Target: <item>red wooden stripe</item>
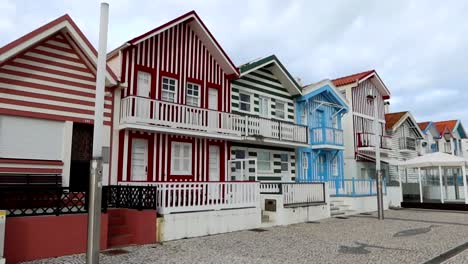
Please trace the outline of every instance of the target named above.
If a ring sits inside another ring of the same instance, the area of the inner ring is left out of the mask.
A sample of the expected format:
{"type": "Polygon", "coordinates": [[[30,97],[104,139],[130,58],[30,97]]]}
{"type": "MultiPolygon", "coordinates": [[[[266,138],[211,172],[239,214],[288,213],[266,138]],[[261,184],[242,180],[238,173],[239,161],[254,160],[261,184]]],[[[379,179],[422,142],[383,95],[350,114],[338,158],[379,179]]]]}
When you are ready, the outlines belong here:
{"type": "MultiPolygon", "coordinates": [[[[31,97],[33,98],[37,98],[51,100],[61,102],[71,103],[80,105],[93,106],[94,106],[94,102],[87,101],[76,99],[62,97],[43,94],[22,91],[5,88],[0,89],[0,93],[31,97]]],[[[105,104],[105,108],[108,109],[112,109],[112,105],[110,104],[105,104]]]]}
{"type": "Polygon", "coordinates": [[[39,58],[27,55],[24,55],[20,57],[23,59],[24,59],[41,63],[48,64],[55,66],[83,72],[93,74],[94,76],[94,73],[90,70],[87,68],[83,68],[55,61],[46,59],[39,58]]]}
{"type": "Polygon", "coordinates": [[[42,168],[24,168],[6,167],[0,167],[0,173],[44,173],[57,174],[62,173],[62,169],[42,168]]]}
{"type": "MultiPolygon", "coordinates": [[[[12,99],[0,98],[0,103],[4,103],[9,104],[18,105],[30,107],[40,108],[45,109],[62,111],[74,113],[86,114],[90,115],[94,115],[94,111],[81,109],[70,107],[60,106],[41,103],[23,101],[19,100],[12,99]]],[[[105,118],[106,117],[110,117],[112,113],[104,113],[105,118]]]]}
{"type": "Polygon", "coordinates": [[[51,69],[38,66],[35,66],[18,62],[13,61],[8,64],[9,65],[24,68],[43,72],[52,74],[61,75],[81,80],[95,82],[95,78],[93,77],[89,77],[58,70],[51,69]]]}
{"type": "Polygon", "coordinates": [[[60,78],[55,78],[28,73],[5,69],[0,69],[0,73],[5,73],[13,75],[17,75],[23,77],[33,78],[46,81],[69,85],[88,89],[95,89],[95,86],[86,84],[79,83],[71,81],[59,79],[60,78]]]}
{"type": "Polygon", "coordinates": [[[65,164],[61,161],[51,160],[39,160],[21,159],[6,159],[0,158],[0,163],[19,164],[25,164],[44,165],[54,165],[59,166],[65,164]]]}
{"type": "Polygon", "coordinates": [[[49,48],[58,50],[72,54],[76,55],[76,51],[71,48],[67,48],[60,46],[45,42],[41,44],[41,46],[49,48]]]}
{"type": "Polygon", "coordinates": [[[78,58],[74,58],[66,56],[51,52],[43,50],[40,50],[36,48],[33,49],[29,51],[43,55],[51,57],[53,57],[72,62],[79,63],[84,63],[78,58]]]}

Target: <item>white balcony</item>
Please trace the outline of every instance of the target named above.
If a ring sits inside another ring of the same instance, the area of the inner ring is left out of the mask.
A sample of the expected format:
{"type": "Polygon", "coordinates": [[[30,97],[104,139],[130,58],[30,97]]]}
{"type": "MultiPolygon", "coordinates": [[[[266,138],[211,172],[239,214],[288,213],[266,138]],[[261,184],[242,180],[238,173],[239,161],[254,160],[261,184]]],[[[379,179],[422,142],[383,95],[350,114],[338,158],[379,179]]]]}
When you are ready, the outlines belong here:
{"type": "Polygon", "coordinates": [[[129,96],[121,100],[120,109],[120,129],[127,128],[188,135],[237,140],[245,140],[260,141],[268,143],[276,143],[287,142],[295,144],[307,144],[308,140],[307,127],[290,123],[246,115],[241,115],[195,107],[135,96],[129,96]]]}
{"type": "MultiPolygon", "coordinates": [[[[375,135],[372,133],[357,133],[357,145],[358,149],[362,150],[371,151],[375,151],[375,145],[376,147],[375,139],[375,135]]],[[[381,151],[384,152],[391,150],[391,137],[387,136],[379,136],[380,146],[381,151]]]]}
{"type": "Polygon", "coordinates": [[[331,128],[327,127],[318,127],[311,129],[311,142],[312,148],[317,149],[344,149],[343,133],[342,129],[331,128]]]}
{"type": "Polygon", "coordinates": [[[399,148],[400,152],[411,152],[416,151],[416,139],[414,138],[406,137],[402,137],[400,138],[399,139],[399,148]]]}

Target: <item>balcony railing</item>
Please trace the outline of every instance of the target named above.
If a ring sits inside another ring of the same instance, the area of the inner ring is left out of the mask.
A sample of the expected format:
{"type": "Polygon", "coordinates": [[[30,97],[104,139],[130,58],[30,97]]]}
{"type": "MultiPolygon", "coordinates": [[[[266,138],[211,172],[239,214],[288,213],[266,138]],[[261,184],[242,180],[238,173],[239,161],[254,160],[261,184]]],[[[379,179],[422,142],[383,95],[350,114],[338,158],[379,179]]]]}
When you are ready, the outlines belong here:
{"type": "MultiPolygon", "coordinates": [[[[374,147],[376,146],[375,141],[375,135],[372,133],[357,133],[358,138],[357,146],[360,147],[374,147]]],[[[380,140],[380,147],[383,149],[391,149],[391,138],[388,136],[379,136],[380,140]]]]}
{"type": "Polygon", "coordinates": [[[334,128],[324,127],[316,127],[318,128],[313,128],[309,131],[311,131],[311,144],[314,145],[330,145],[343,146],[343,130],[334,128]]]}
{"type": "Polygon", "coordinates": [[[167,102],[142,97],[130,96],[122,99],[120,109],[120,123],[136,123],[173,128],[182,129],[215,134],[221,134],[235,136],[248,136],[268,138],[301,143],[307,143],[307,127],[290,123],[273,120],[249,115],[240,115],[184,105],[167,102]]]}
{"type": "Polygon", "coordinates": [[[415,151],[416,149],[416,139],[414,138],[406,137],[403,137],[399,138],[399,149],[402,150],[408,150],[415,151]]]}
{"type": "MultiPolygon", "coordinates": [[[[351,179],[345,179],[331,180],[327,183],[329,183],[329,190],[330,196],[337,197],[348,197],[371,196],[375,196],[377,193],[377,183],[375,179],[357,179],[353,178],[351,179]]],[[[384,194],[387,194],[387,186],[385,181],[382,181],[384,194]]]]}

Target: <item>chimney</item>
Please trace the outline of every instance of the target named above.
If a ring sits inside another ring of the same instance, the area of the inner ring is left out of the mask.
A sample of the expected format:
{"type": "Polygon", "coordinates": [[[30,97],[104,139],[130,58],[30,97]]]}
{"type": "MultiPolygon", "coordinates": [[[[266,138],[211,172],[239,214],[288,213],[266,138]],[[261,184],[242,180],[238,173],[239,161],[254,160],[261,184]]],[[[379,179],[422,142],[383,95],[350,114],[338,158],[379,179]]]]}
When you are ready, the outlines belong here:
{"type": "Polygon", "coordinates": [[[390,103],[389,101],[385,101],[384,104],[384,112],[385,114],[390,113],[390,103]]]}

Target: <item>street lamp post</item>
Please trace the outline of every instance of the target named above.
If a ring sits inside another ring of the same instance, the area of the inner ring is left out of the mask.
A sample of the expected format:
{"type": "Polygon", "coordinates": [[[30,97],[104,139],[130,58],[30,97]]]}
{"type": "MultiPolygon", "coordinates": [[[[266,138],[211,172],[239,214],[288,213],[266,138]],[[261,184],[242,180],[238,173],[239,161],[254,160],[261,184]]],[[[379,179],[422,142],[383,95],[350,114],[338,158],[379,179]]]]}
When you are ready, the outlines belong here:
{"type": "Polygon", "coordinates": [[[90,179],[88,201],[88,227],[86,264],[99,264],[100,239],[101,210],[102,190],[102,160],[103,126],[104,98],[105,83],[106,63],[107,34],[108,26],[108,21],[109,3],[101,3],[99,42],[97,64],[94,123],[93,134],[93,147],[92,158],[90,169],[90,179]]]}
{"type": "Polygon", "coordinates": [[[377,191],[377,198],[378,220],[384,220],[383,203],[383,188],[381,167],[380,156],[380,145],[383,139],[379,136],[378,108],[378,104],[376,98],[378,97],[374,93],[373,89],[369,87],[367,98],[369,103],[373,103],[373,110],[374,114],[373,125],[375,151],[376,167],[377,191]]]}

